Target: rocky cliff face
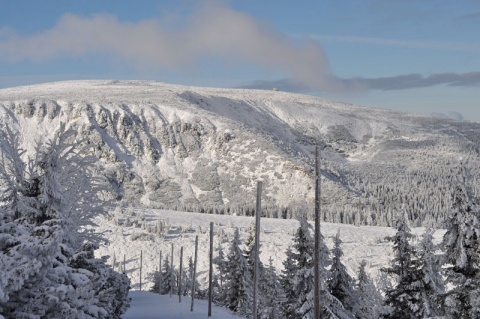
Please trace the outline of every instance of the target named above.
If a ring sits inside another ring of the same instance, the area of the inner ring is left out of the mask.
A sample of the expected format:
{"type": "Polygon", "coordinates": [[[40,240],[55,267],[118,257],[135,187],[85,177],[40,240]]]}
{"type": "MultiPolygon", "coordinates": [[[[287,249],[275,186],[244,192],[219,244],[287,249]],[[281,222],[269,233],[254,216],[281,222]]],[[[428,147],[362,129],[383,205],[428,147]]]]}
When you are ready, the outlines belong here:
{"type": "Polygon", "coordinates": [[[116,199],[135,205],[193,210],[221,210],[240,213],[255,206],[255,182],[260,179],[264,182],[264,206],[270,208],[268,213],[290,215],[301,207],[309,207],[313,201],[313,162],[314,146],[317,142],[322,146],[323,168],[323,203],[325,220],[362,224],[390,224],[395,211],[403,207],[417,223],[432,219],[436,224],[444,218],[450,204],[450,190],[459,171],[459,157],[470,170],[472,190],[476,193],[480,124],[424,117],[327,101],[317,98],[278,92],[193,88],[139,81],[78,81],[56,83],[0,90],[1,123],[10,125],[21,134],[25,148],[31,152],[36,139],[49,138],[62,121],[78,131],[77,139],[83,138],[112,187],[112,193],[116,199]]]}

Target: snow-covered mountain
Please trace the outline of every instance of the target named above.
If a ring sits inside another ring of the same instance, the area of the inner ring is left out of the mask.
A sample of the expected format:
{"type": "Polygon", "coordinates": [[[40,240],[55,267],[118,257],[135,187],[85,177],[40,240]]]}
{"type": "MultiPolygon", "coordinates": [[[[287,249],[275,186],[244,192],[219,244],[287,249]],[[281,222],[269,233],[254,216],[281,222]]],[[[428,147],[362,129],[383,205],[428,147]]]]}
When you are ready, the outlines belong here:
{"type": "Polygon", "coordinates": [[[428,117],[329,101],[316,97],[273,91],[187,87],[148,81],[68,81],[5,89],[0,90],[0,122],[11,126],[21,134],[25,149],[32,150],[36,140],[50,138],[62,122],[78,131],[78,139],[84,138],[112,186],[115,197],[131,204],[145,207],[244,213],[246,209],[254,207],[256,181],[261,178],[264,186],[263,201],[268,215],[292,215],[301,207],[311,206],[313,202],[313,165],[316,142],[322,147],[323,169],[322,207],[327,221],[361,224],[389,225],[396,209],[403,207],[417,223],[428,220],[438,223],[443,219],[450,206],[450,192],[460,165],[466,165],[473,178],[472,191],[477,194],[480,123],[428,117]]]}

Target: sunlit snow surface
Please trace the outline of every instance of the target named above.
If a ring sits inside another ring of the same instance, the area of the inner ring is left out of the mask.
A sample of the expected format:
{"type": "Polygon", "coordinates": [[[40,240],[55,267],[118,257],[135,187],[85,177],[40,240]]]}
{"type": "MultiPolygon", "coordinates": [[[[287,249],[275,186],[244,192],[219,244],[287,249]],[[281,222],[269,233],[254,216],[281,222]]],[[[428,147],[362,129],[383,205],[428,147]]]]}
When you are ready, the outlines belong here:
{"type": "Polygon", "coordinates": [[[252,208],[256,181],[260,179],[264,182],[264,207],[296,207],[313,204],[313,169],[315,145],[319,139],[322,146],[322,187],[323,207],[329,221],[362,224],[392,225],[391,213],[408,203],[407,209],[419,213],[419,221],[438,220],[439,226],[451,204],[449,189],[460,157],[467,164],[474,177],[471,186],[475,193],[480,193],[478,178],[480,170],[477,151],[480,147],[480,123],[447,120],[329,101],[318,97],[264,90],[221,89],[179,86],[151,81],[123,81],[95,80],[48,83],[0,90],[0,124],[7,124],[17,131],[23,146],[31,156],[38,139],[48,140],[62,122],[77,130],[76,140],[85,140],[89,151],[99,158],[99,168],[112,184],[112,196],[139,207],[191,210],[222,208],[252,208]]]}
{"type": "MultiPolygon", "coordinates": [[[[217,249],[219,241],[227,255],[235,227],[239,227],[242,242],[245,242],[254,226],[254,217],[204,214],[161,210],[138,210],[134,212],[115,213],[111,218],[97,217],[98,231],[104,233],[110,243],[100,247],[96,254],[110,256],[108,263],[112,265],[115,261],[115,269],[122,272],[124,257],[126,272],[132,282],[132,290],[140,290],[140,252],[143,251],[142,280],[142,290],[147,290],[153,285],[151,274],[158,269],[160,251],[164,260],[166,255],[170,256],[172,244],[174,245],[174,260],[175,268],[179,268],[180,248],[184,247],[184,267],[186,267],[189,256],[194,256],[194,246],[195,236],[199,235],[198,270],[198,279],[203,289],[207,288],[209,248],[209,223],[214,222],[214,258],[217,254],[217,249]],[[150,229],[161,220],[168,228],[163,235],[155,234],[150,229]],[[127,216],[136,224],[125,228],[124,222],[127,216]]],[[[342,224],[322,223],[320,228],[329,248],[333,248],[333,238],[339,229],[344,253],[343,261],[351,275],[356,277],[359,265],[364,258],[367,262],[367,272],[375,279],[378,275],[380,268],[387,266],[392,255],[391,243],[385,240],[385,237],[394,235],[395,229],[384,227],[360,227],[342,224]]],[[[282,269],[286,250],[292,243],[293,236],[299,224],[296,220],[261,218],[261,250],[260,259],[267,266],[270,256],[278,272],[282,269]]],[[[436,231],[434,240],[439,243],[445,231],[436,231]]],[[[413,228],[412,233],[422,234],[425,228],[413,228]]]]}

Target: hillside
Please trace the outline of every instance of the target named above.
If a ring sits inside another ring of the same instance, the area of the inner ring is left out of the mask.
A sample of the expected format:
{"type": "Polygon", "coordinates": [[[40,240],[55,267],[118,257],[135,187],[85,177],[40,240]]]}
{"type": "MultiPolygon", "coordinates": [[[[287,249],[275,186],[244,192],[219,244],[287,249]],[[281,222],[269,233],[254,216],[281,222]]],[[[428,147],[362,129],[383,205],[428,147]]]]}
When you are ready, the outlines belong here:
{"type": "MultiPolygon", "coordinates": [[[[142,290],[149,290],[153,284],[153,272],[158,269],[160,253],[162,251],[162,260],[171,255],[171,246],[174,246],[174,268],[179,268],[180,247],[184,247],[184,267],[190,257],[194,257],[194,248],[195,236],[199,235],[198,272],[199,282],[203,289],[208,287],[209,229],[210,222],[214,222],[214,257],[218,255],[219,244],[227,254],[228,252],[235,228],[239,228],[241,240],[244,245],[254,228],[254,217],[217,215],[161,210],[117,210],[108,218],[98,217],[96,231],[104,234],[109,243],[104,245],[95,253],[99,256],[109,256],[108,264],[118,271],[123,271],[124,261],[126,273],[131,280],[133,290],[140,290],[140,251],[143,255],[142,280],[142,290]]],[[[343,262],[352,276],[356,277],[361,261],[367,261],[367,270],[372,278],[378,278],[382,267],[387,267],[393,254],[391,243],[384,238],[395,234],[394,228],[321,223],[321,231],[330,250],[333,246],[333,240],[338,230],[343,241],[342,248],[344,255],[343,262]]],[[[260,260],[267,266],[270,256],[278,273],[282,269],[286,250],[293,244],[293,237],[300,224],[297,220],[289,220],[261,218],[261,249],[260,260]]],[[[445,230],[440,230],[435,233],[435,242],[440,243],[445,230]]],[[[418,236],[424,232],[424,228],[413,228],[411,232],[418,236]]]]}
{"type": "Polygon", "coordinates": [[[70,81],[20,87],[0,90],[1,123],[9,125],[21,134],[24,147],[31,152],[36,140],[50,137],[62,121],[78,131],[77,139],[84,139],[91,152],[98,157],[99,169],[112,185],[112,198],[138,207],[175,209],[226,213],[249,214],[254,205],[256,179],[264,181],[264,205],[267,216],[293,217],[297,211],[311,207],[313,200],[313,176],[314,146],[317,142],[322,148],[323,170],[322,206],[326,221],[355,224],[390,225],[395,211],[403,207],[417,226],[424,222],[440,224],[450,206],[450,193],[460,165],[469,168],[474,193],[478,194],[480,123],[441,119],[329,101],[316,97],[271,91],[187,87],[147,81],[70,81]]]}

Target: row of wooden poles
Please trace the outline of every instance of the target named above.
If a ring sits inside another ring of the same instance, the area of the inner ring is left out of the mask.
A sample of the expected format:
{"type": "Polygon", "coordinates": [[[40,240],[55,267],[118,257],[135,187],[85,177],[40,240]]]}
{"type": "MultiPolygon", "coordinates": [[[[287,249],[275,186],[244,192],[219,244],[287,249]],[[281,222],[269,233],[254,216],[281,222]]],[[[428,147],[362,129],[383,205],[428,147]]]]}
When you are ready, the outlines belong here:
{"type": "MultiPolygon", "coordinates": [[[[320,254],[319,250],[320,246],[320,189],[321,185],[320,166],[320,153],[319,148],[317,145],[315,160],[315,229],[314,276],[314,319],[320,319],[320,300],[320,265],[319,258],[320,254]]],[[[255,258],[254,262],[253,309],[253,318],[257,319],[258,289],[259,256],[260,238],[261,197],[262,189],[262,181],[257,181],[257,192],[255,217],[255,238],[254,253],[255,258]]],[[[210,222],[209,269],[208,306],[208,317],[211,317],[212,313],[213,287],[213,229],[214,223],[210,222]]],[[[191,295],[191,312],[194,308],[194,302],[198,249],[198,234],[195,240],[194,265],[192,278],[191,295]]],[[[181,291],[183,264],[183,245],[180,251],[180,265],[178,283],[178,292],[179,302],[181,302],[181,291]]],[[[142,289],[142,266],[143,250],[140,253],[140,281],[139,279],[140,292],[142,289]]],[[[173,260],[174,246],[172,242],[171,259],[171,269],[173,272],[173,260]]],[[[173,275],[171,278],[172,282],[170,290],[170,297],[172,297],[173,283],[173,275]]],[[[161,272],[162,252],[160,252],[160,257],[159,272],[161,272]]],[[[123,270],[125,274],[125,254],[124,256],[123,270]]],[[[159,283],[159,294],[161,287],[161,283],[159,283]]]]}

